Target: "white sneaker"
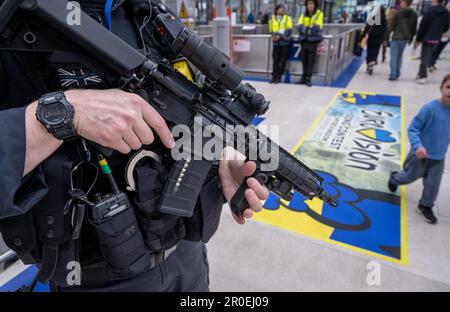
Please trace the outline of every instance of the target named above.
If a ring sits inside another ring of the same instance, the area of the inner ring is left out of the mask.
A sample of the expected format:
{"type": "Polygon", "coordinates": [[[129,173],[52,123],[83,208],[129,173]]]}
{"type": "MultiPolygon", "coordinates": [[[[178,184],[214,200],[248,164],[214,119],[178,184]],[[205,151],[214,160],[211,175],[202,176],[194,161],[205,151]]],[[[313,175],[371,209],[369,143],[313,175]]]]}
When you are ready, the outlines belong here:
{"type": "Polygon", "coordinates": [[[417,79],[417,83],[423,85],[427,82],[427,79],[425,78],[419,78],[421,79],[417,79]]]}

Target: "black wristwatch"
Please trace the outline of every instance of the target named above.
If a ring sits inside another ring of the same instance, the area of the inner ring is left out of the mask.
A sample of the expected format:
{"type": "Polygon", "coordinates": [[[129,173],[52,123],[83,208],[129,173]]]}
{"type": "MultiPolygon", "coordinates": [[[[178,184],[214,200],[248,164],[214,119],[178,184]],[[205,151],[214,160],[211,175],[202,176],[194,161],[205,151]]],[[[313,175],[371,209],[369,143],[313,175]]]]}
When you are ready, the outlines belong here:
{"type": "Polygon", "coordinates": [[[51,134],[58,139],[66,141],[72,140],[78,137],[74,124],[74,114],[75,112],[73,107],[67,100],[62,90],[57,92],[51,93],[44,95],[39,99],[36,113],[36,117],[47,130],[51,134]]]}

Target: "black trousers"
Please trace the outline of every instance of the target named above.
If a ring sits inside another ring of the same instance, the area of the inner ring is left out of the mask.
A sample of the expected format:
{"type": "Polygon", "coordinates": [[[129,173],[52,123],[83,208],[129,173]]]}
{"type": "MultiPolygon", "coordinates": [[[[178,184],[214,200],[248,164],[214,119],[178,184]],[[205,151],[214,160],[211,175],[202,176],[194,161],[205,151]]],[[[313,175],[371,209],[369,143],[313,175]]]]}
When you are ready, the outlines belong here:
{"type": "Polygon", "coordinates": [[[432,64],[432,56],[434,51],[437,46],[437,45],[424,42],[422,43],[421,54],[421,62],[418,76],[421,78],[427,78],[427,70],[432,64]]]}
{"type": "Polygon", "coordinates": [[[435,49],[434,49],[431,60],[431,64],[432,66],[436,65],[436,63],[439,58],[441,53],[445,48],[450,41],[450,40],[448,40],[444,42],[442,41],[441,40],[435,49]]]}
{"type": "Polygon", "coordinates": [[[383,38],[371,38],[369,37],[367,44],[367,56],[366,60],[367,64],[371,63],[372,62],[377,62],[379,51],[381,46],[383,42],[383,38]]]}
{"type": "Polygon", "coordinates": [[[272,81],[276,81],[277,82],[281,81],[282,76],[285,72],[288,55],[288,45],[284,45],[286,46],[273,46],[273,55],[272,53],[273,60],[273,64],[272,81]]]}
{"type": "Polygon", "coordinates": [[[73,288],[58,288],[57,291],[62,292],[205,292],[209,291],[209,267],[207,259],[207,255],[206,246],[201,242],[181,241],[175,251],[168,256],[169,257],[152,269],[143,273],[136,277],[130,279],[117,281],[108,281],[105,286],[93,287],[83,287],[83,275],[81,278],[81,286],[73,288]]]}
{"type": "Polygon", "coordinates": [[[300,52],[302,60],[303,66],[302,80],[305,82],[311,82],[316,57],[318,42],[302,42],[301,45],[301,52],[300,52]]]}

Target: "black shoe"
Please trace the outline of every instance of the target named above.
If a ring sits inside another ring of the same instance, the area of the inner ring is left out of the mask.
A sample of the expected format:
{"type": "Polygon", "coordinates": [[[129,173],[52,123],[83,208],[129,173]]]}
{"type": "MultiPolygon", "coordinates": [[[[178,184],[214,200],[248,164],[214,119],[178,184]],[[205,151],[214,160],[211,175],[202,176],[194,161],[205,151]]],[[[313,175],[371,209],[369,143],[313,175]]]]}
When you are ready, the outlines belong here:
{"type": "Polygon", "coordinates": [[[390,191],[394,193],[395,192],[397,191],[398,185],[392,182],[392,178],[393,174],[399,173],[394,171],[394,172],[391,173],[390,176],[388,183],[388,187],[390,191]]]}
{"type": "Polygon", "coordinates": [[[297,84],[306,84],[305,80],[301,79],[300,80],[295,83],[297,84]]]}
{"type": "Polygon", "coordinates": [[[428,223],[432,224],[436,224],[437,220],[433,213],[432,208],[426,207],[422,205],[418,205],[417,210],[418,213],[423,216],[425,221],[428,223]]]}
{"type": "Polygon", "coordinates": [[[390,82],[391,81],[394,81],[398,79],[395,77],[389,77],[390,82]]]}
{"type": "Polygon", "coordinates": [[[312,83],[310,82],[306,82],[306,84],[308,87],[312,87],[312,83]]]}

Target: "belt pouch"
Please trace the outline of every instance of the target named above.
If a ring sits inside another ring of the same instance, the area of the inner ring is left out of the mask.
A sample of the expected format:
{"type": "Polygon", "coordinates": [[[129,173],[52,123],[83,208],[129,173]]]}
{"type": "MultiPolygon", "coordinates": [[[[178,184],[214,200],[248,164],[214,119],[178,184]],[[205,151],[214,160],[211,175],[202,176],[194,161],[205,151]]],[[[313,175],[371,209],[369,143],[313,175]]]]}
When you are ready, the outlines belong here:
{"type": "Polygon", "coordinates": [[[103,255],[107,263],[108,269],[108,274],[111,279],[123,279],[135,276],[151,268],[151,259],[145,248],[144,241],[135,216],[134,210],[130,208],[116,215],[104,220],[100,223],[91,222],[96,231],[100,248],[103,255]]]}

